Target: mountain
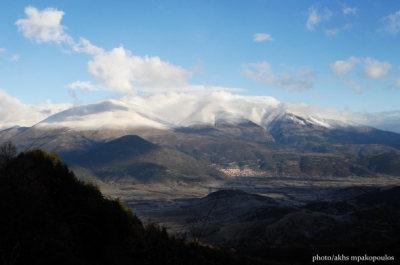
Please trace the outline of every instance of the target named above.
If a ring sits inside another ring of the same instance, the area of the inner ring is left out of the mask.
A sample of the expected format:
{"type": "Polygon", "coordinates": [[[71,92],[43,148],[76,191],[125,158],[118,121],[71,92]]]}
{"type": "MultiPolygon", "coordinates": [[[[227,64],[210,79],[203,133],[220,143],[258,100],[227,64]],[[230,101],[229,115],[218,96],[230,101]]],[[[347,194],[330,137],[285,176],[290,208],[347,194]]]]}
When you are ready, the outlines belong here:
{"type": "Polygon", "coordinates": [[[72,164],[71,168],[79,174],[84,168],[82,175],[88,174],[93,177],[100,179],[107,182],[114,181],[128,183],[174,182],[180,181],[189,182],[196,180],[214,178],[220,178],[225,175],[221,172],[217,171],[208,164],[197,160],[187,155],[176,150],[158,146],[135,135],[127,135],[106,143],[86,153],[64,159],[67,163],[72,164]]]}
{"type": "Polygon", "coordinates": [[[312,117],[306,117],[289,113],[284,113],[269,123],[267,129],[276,141],[284,144],[288,144],[314,151],[318,151],[318,148],[322,147],[327,144],[335,145],[364,144],[378,144],[400,148],[400,134],[382,131],[371,127],[349,122],[345,122],[333,120],[317,120],[312,117]]]}
{"type": "MultiPolygon", "coordinates": [[[[213,166],[214,169],[231,176],[268,175],[347,176],[375,176],[379,174],[399,175],[399,169],[396,163],[400,158],[400,134],[383,131],[349,121],[328,119],[320,116],[311,116],[283,106],[275,99],[267,97],[243,97],[221,93],[215,93],[202,97],[198,97],[174,93],[146,97],[136,97],[107,100],[102,102],[74,107],[54,115],[29,128],[4,130],[0,132],[0,139],[13,141],[21,151],[32,147],[38,147],[51,152],[57,152],[62,157],[94,176],[106,174],[88,161],[97,159],[111,168],[115,167],[112,156],[97,157],[103,152],[113,154],[121,159],[115,151],[121,148],[119,141],[123,141],[124,136],[135,135],[160,147],[137,155],[127,152],[125,156],[124,173],[118,169],[113,173],[109,170],[105,179],[116,179],[110,175],[123,174],[128,178],[139,179],[131,174],[137,174],[146,168],[154,168],[158,175],[172,176],[165,172],[173,172],[178,179],[198,171],[198,176],[209,174],[195,168],[213,166]],[[157,161],[157,167],[153,165],[149,154],[159,157],[171,157],[170,161],[157,161]],[[186,164],[195,166],[187,172],[176,173],[185,168],[176,161],[190,161],[186,164]],[[138,157],[142,157],[140,169],[135,168],[138,164],[138,157]]],[[[125,177],[115,177],[122,181],[125,177]]],[[[138,143],[129,138],[132,143],[138,143]]]]}
{"type": "Polygon", "coordinates": [[[40,128],[68,128],[77,130],[82,129],[116,128],[123,129],[129,127],[146,127],[162,129],[171,127],[172,126],[169,122],[164,122],[154,116],[149,116],[133,107],[129,107],[123,102],[115,100],[108,100],[99,103],[79,106],[66,110],[51,116],[38,124],[36,126],[40,128]]]}

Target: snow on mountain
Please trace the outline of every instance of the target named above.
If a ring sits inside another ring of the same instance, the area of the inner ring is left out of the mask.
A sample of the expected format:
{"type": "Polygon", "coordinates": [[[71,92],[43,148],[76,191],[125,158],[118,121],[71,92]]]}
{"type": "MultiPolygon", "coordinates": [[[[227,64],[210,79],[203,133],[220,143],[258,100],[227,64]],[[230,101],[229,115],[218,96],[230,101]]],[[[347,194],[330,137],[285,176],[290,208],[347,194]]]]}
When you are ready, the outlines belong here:
{"type": "Polygon", "coordinates": [[[156,117],[150,117],[145,114],[127,106],[123,102],[115,100],[108,100],[98,103],[79,106],[66,110],[51,116],[36,125],[36,127],[66,127],[72,129],[89,129],[110,128],[142,127],[151,127],[161,129],[166,129],[172,126],[170,124],[166,123],[156,117]]]}
{"type": "Polygon", "coordinates": [[[146,96],[125,96],[119,99],[113,99],[93,104],[77,106],[51,116],[36,125],[36,127],[65,127],[78,130],[85,129],[143,127],[150,127],[160,129],[166,129],[196,125],[214,125],[218,123],[235,123],[252,122],[266,128],[274,121],[278,120],[295,122],[301,124],[311,124],[330,128],[348,126],[354,126],[355,123],[327,119],[323,117],[306,115],[287,104],[282,103],[271,97],[233,95],[226,92],[214,92],[207,95],[200,95],[170,92],[169,93],[146,96]]]}
{"type": "Polygon", "coordinates": [[[291,112],[286,112],[288,113],[283,113],[283,115],[281,115],[280,120],[284,122],[293,122],[302,125],[307,125],[307,124],[320,126],[328,128],[330,128],[335,127],[330,124],[324,119],[323,118],[311,117],[307,115],[290,113],[291,112]]]}

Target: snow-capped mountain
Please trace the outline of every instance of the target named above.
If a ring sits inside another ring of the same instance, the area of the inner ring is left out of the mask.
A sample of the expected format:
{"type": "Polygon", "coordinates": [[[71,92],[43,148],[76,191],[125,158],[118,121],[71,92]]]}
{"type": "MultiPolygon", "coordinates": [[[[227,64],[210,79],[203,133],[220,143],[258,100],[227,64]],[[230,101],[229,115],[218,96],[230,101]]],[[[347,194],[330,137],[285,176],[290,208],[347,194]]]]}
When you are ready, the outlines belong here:
{"type": "Polygon", "coordinates": [[[236,124],[250,122],[254,123],[266,129],[274,122],[278,120],[285,122],[291,121],[303,125],[310,124],[330,128],[350,126],[356,126],[354,122],[327,119],[323,117],[307,115],[299,111],[295,112],[271,97],[243,97],[221,92],[199,97],[193,95],[173,93],[143,97],[138,96],[107,100],[102,102],[74,107],[51,116],[35,126],[42,128],[68,128],[77,130],[107,128],[136,128],[141,127],[161,129],[170,129],[198,125],[214,125],[219,123],[236,124]]]}
{"type": "MultiPolygon", "coordinates": [[[[68,161],[79,164],[79,160],[71,159],[89,154],[94,154],[100,150],[110,159],[121,152],[108,147],[104,149],[104,145],[128,135],[137,135],[152,144],[178,152],[174,156],[176,161],[197,161],[220,168],[224,172],[247,172],[246,174],[324,175],[347,176],[352,174],[363,175],[373,175],[377,173],[398,174],[400,168],[396,168],[400,157],[400,134],[383,131],[342,119],[337,119],[323,112],[310,111],[309,106],[284,104],[271,97],[254,97],[234,95],[222,92],[199,96],[181,93],[170,93],[147,96],[132,96],[108,100],[93,104],[77,106],[53,115],[29,128],[16,128],[0,131],[0,141],[9,140],[15,143],[20,151],[35,147],[58,153],[68,161]]],[[[127,161],[138,163],[126,166],[134,172],[152,172],[148,166],[152,158],[143,162],[144,157],[136,157],[134,161],[128,154],[127,161]]],[[[159,161],[153,166],[170,172],[174,168],[181,168],[184,176],[185,167],[166,164],[164,155],[158,155],[159,161]]],[[[109,178],[113,173],[109,169],[121,167],[118,163],[114,166],[94,168],[90,167],[99,176],[106,172],[109,178]]],[[[129,143],[128,146],[135,146],[137,142],[129,143]]],[[[75,168],[83,172],[87,169],[75,168]]]]}

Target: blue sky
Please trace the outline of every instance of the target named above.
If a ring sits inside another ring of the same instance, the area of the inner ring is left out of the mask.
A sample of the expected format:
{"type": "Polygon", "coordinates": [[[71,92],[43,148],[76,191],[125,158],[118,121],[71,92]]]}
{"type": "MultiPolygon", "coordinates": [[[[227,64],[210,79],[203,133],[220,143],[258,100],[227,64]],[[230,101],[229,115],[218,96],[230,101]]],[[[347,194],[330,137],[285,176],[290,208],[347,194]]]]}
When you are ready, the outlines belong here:
{"type": "Polygon", "coordinates": [[[315,105],[364,115],[363,122],[389,129],[400,122],[400,1],[304,1],[233,0],[203,1],[187,0],[106,1],[21,1],[3,0],[0,4],[0,128],[15,122],[28,125],[45,116],[74,105],[91,103],[128,94],[142,95],[172,91],[190,93],[222,90],[241,95],[271,96],[280,101],[315,105]],[[39,112],[29,117],[23,116],[19,108],[39,112]]]}

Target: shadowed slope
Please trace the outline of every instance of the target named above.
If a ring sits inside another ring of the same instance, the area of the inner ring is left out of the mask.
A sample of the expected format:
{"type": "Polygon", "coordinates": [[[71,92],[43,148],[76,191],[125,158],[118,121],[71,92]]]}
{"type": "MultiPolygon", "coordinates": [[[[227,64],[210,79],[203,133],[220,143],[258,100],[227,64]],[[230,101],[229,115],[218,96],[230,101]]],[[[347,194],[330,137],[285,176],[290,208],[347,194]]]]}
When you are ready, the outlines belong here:
{"type": "Polygon", "coordinates": [[[224,175],[206,163],[195,159],[187,155],[176,150],[158,146],[135,135],[128,135],[109,142],[82,155],[71,158],[67,160],[72,166],[79,166],[89,169],[101,179],[106,181],[141,182],[147,183],[152,182],[176,181],[180,180],[187,181],[197,181],[213,177],[221,177],[224,175]]]}

